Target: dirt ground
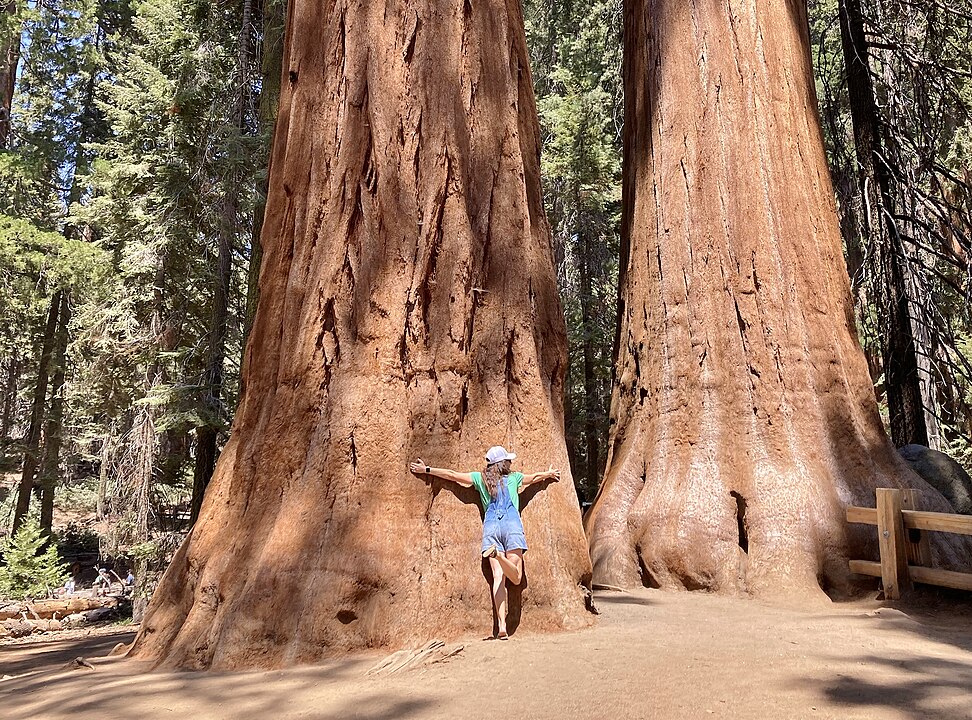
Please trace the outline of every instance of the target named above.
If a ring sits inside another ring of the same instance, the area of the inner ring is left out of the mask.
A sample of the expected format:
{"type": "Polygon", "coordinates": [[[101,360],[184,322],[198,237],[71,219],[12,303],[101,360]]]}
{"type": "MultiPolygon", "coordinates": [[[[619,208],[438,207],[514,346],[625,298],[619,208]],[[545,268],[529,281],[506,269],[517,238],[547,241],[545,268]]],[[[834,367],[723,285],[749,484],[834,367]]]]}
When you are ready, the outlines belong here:
{"type": "Polygon", "coordinates": [[[0,675],[14,675],[0,682],[0,718],[18,719],[113,718],[340,719],[377,720],[407,718],[470,720],[477,718],[656,718],[670,720],[705,718],[820,718],[863,719],[972,718],[972,615],[967,604],[898,610],[873,601],[831,605],[800,611],[743,600],[699,594],[672,594],[648,590],[629,593],[597,593],[600,621],[590,630],[554,635],[518,635],[507,642],[467,638],[462,653],[446,662],[381,678],[365,674],[384,654],[365,655],[282,671],[251,673],[152,673],[133,661],[101,658],[116,642],[131,640],[132,634],[0,647],[0,675]],[[63,670],[64,663],[80,654],[92,660],[95,670],[63,670]]]}

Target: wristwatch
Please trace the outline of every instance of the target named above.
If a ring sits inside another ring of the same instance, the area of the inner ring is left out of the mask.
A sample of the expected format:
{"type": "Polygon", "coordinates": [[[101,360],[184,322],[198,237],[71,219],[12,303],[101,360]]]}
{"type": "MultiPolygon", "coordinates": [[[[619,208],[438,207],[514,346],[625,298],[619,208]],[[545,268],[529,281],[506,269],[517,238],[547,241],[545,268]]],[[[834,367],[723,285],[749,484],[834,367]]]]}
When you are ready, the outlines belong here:
{"type": "Polygon", "coordinates": [[[431,469],[433,469],[429,466],[426,466],[425,469],[425,474],[431,474],[431,469]]]}

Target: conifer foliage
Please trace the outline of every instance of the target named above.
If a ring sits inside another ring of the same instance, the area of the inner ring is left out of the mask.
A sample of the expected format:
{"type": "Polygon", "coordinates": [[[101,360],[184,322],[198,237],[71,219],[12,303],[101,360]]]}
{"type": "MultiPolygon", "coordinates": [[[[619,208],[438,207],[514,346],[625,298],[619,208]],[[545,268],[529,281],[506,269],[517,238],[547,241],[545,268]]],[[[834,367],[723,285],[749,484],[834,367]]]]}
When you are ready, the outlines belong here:
{"type": "MultiPolygon", "coordinates": [[[[11,102],[9,142],[0,152],[0,311],[0,388],[3,392],[0,449],[4,469],[23,475],[0,512],[0,527],[6,531],[23,522],[34,500],[49,508],[63,488],[97,498],[97,516],[108,520],[105,551],[146,542],[155,530],[184,528],[192,494],[194,465],[200,496],[212,467],[198,462],[200,438],[205,437],[210,455],[224,442],[236,403],[247,301],[255,296],[253,211],[265,171],[272,112],[258,117],[263,80],[260,72],[264,17],[259,2],[214,4],[187,0],[52,0],[5,19],[4,30],[19,22],[18,78],[11,102]]],[[[271,5],[273,27],[282,23],[283,6],[271,5]]],[[[280,75],[280,51],[276,42],[276,67],[264,73],[280,75]]],[[[41,521],[48,531],[53,521],[46,512],[41,521]]]]}
{"type": "Polygon", "coordinates": [[[593,3],[566,2],[550,3],[530,1],[525,3],[526,28],[531,54],[543,145],[541,156],[546,211],[553,230],[559,282],[567,323],[569,348],[565,392],[567,441],[575,480],[582,501],[593,500],[605,463],[617,290],[621,187],[620,183],[622,96],[619,71],[621,63],[621,0],[599,0],[593,3]]]}
{"type": "Polygon", "coordinates": [[[67,577],[66,567],[59,554],[55,543],[49,542],[49,538],[44,535],[38,519],[32,516],[25,521],[17,532],[4,546],[2,551],[4,564],[0,566],[0,596],[15,599],[35,599],[49,596],[55,588],[60,587],[67,577]]]}

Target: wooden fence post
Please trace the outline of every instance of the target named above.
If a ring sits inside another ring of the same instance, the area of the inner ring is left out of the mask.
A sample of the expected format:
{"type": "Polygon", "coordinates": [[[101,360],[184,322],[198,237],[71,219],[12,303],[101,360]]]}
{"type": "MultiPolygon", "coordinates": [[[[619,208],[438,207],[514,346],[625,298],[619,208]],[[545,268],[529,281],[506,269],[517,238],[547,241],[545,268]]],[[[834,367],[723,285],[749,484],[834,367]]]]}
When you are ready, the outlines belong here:
{"type": "MultiPolygon", "coordinates": [[[[929,538],[927,531],[906,528],[907,550],[907,556],[909,565],[929,567],[932,561],[929,538]]],[[[920,510],[919,503],[919,494],[917,490],[906,489],[902,491],[902,510],[920,510]]]]}
{"type": "Polygon", "coordinates": [[[891,600],[900,599],[902,593],[913,589],[908,568],[907,543],[901,512],[902,508],[902,492],[896,489],[878,488],[876,491],[878,530],[882,577],[885,597],[891,600]]]}

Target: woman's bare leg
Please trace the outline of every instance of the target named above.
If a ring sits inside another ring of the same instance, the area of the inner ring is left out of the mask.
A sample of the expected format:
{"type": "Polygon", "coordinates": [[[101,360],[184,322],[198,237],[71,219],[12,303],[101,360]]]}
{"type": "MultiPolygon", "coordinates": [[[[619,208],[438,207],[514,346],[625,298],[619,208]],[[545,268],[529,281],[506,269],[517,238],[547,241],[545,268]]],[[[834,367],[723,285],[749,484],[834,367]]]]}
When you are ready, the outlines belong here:
{"type": "Polygon", "coordinates": [[[499,636],[503,637],[507,636],[506,617],[507,619],[507,600],[506,577],[499,561],[500,554],[498,552],[497,555],[489,559],[492,575],[492,592],[494,607],[496,611],[498,632],[499,636]]]}
{"type": "Polygon", "coordinates": [[[505,553],[497,552],[495,558],[499,563],[502,569],[502,573],[507,577],[514,586],[519,585],[522,579],[523,555],[523,550],[515,549],[505,553]]]}

